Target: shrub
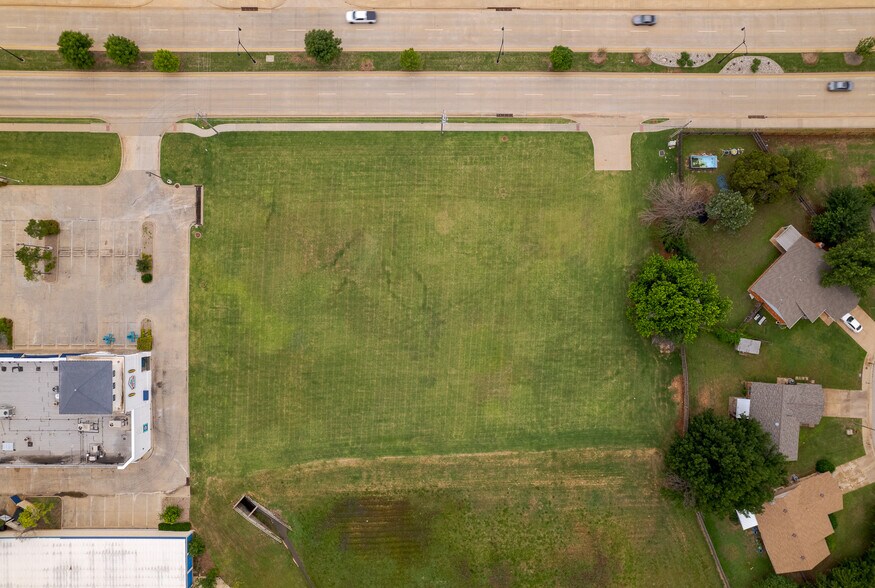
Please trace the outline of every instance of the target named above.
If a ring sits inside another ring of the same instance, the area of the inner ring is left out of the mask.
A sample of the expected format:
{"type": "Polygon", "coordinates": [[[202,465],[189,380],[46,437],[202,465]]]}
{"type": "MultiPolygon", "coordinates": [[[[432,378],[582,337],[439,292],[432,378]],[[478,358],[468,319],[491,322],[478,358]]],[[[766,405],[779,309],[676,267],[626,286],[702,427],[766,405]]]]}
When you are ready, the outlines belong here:
{"type": "Polygon", "coordinates": [[[24,277],[29,281],[35,281],[38,276],[49,272],[57,265],[52,251],[41,247],[22,245],[16,252],[15,257],[24,265],[24,277]],[[43,261],[43,268],[41,272],[38,268],[38,264],[43,261]]]}
{"type": "Polygon", "coordinates": [[[673,254],[680,258],[695,261],[691,250],[686,240],[683,236],[676,235],[669,232],[663,232],[661,239],[662,245],[666,252],[673,254]]]}
{"type": "Polygon", "coordinates": [[[136,267],[137,271],[143,273],[147,272],[151,272],[152,268],[152,256],[144,253],[140,257],[136,262],[136,267]]]}
{"type": "Polygon", "coordinates": [[[182,509],[177,505],[168,505],[162,512],[160,516],[162,522],[169,524],[173,524],[178,521],[182,513],[182,509]]]}
{"type": "Polygon", "coordinates": [[[214,567],[209,570],[206,575],[202,578],[198,584],[200,588],[215,588],[217,584],[217,580],[219,576],[219,569],[214,567]]]}
{"type": "Polygon", "coordinates": [[[58,221],[50,219],[37,220],[35,219],[30,219],[25,229],[25,233],[32,238],[42,239],[46,236],[55,235],[59,234],[60,228],[58,221]]]}
{"type": "Polygon", "coordinates": [[[183,532],[191,530],[191,522],[185,522],[167,523],[161,522],[158,526],[158,530],[169,531],[183,531],[183,532]]]}
{"type": "Polygon", "coordinates": [[[735,331],[731,331],[721,327],[715,327],[712,331],[715,337],[721,342],[735,347],[740,342],[741,334],[735,331]]]}
{"type": "Polygon", "coordinates": [[[740,192],[722,190],[705,205],[705,210],[709,217],[716,220],[716,228],[725,229],[731,231],[737,231],[747,225],[752,218],[755,210],[753,205],[744,199],[740,192]]]}
{"type": "Polygon", "coordinates": [[[817,460],[815,468],[817,472],[822,473],[829,472],[831,473],[835,471],[836,467],[831,460],[825,458],[817,460]]]}
{"type": "Polygon", "coordinates": [[[175,54],[168,50],[164,49],[158,49],[153,56],[153,66],[156,71],[167,73],[171,73],[179,71],[180,65],[180,60],[175,54]]]}
{"type": "Polygon", "coordinates": [[[306,53],[318,62],[323,65],[329,64],[339,57],[342,51],[341,43],[341,39],[335,36],[333,30],[318,29],[314,29],[307,32],[304,39],[306,53]]]}
{"type": "Polygon", "coordinates": [[[137,351],[151,351],[153,346],[153,338],[151,329],[141,329],[141,333],[137,340],[136,345],[137,351]]]}
{"type": "Polygon", "coordinates": [[[400,60],[400,65],[403,70],[408,71],[418,71],[422,69],[422,62],[420,54],[412,48],[401,51],[400,60]]]}
{"type": "Polygon", "coordinates": [[[58,50],[63,59],[69,64],[79,69],[91,69],[95,63],[95,59],[90,50],[93,45],[93,40],[90,35],[76,31],[68,31],[61,32],[58,41],[58,50]]]}
{"type": "Polygon", "coordinates": [[[864,234],[869,231],[869,222],[871,206],[871,198],[865,189],[852,186],[841,186],[833,189],[829,194],[826,201],[827,207],[822,213],[815,216],[811,222],[812,234],[816,241],[821,241],[830,247],[864,234]]]}
{"type": "Polygon", "coordinates": [[[756,73],[758,70],[762,62],[759,58],[754,58],[751,64],[750,68],[752,73],[756,73]]]}
{"type": "Polygon", "coordinates": [[[738,157],[735,165],[728,177],[729,187],[739,192],[749,200],[755,203],[763,203],[775,201],[789,196],[797,187],[797,181],[789,172],[789,159],[781,155],[756,150],[752,150],[738,157]]]}
{"type": "Polygon", "coordinates": [[[25,529],[35,528],[39,523],[39,522],[45,519],[55,506],[53,503],[41,503],[37,502],[25,509],[19,514],[18,521],[21,526],[25,529]]]}
{"type": "Polygon", "coordinates": [[[204,541],[202,537],[197,533],[193,533],[189,542],[188,550],[190,555],[194,557],[198,557],[204,554],[206,550],[206,546],[204,541]]]}
{"type": "Polygon", "coordinates": [[[689,53],[685,51],[683,51],[677,61],[677,65],[682,68],[689,67],[693,67],[694,63],[689,53]]]}
{"type": "Polygon", "coordinates": [[[855,49],[855,53],[861,56],[865,56],[872,52],[875,47],[875,37],[870,36],[861,39],[858,43],[855,49]]]}
{"type": "Polygon", "coordinates": [[[14,324],[11,318],[2,317],[0,320],[0,336],[4,337],[7,346],[11,349],[13,346],[13,326],[14,324]]]}
{"type": "Polygon", "coordinates": [[[573,52],[569,47],[558,45],[551,50],[549,57],[553,71],[566,71],[570,70],[573,64],[573,52]]]}
{"type": "Polygon", "coordinates": [[[140,51],[138,46],[131,40],[122,36],[110,35],[104,44],[107,56],[116,63],[123,66],[128,66],[133,64],[137,61],[140,51]]]}
{"type": "Polygon", "coordinates": [[[153,280],[153,275],[150,273],[144,273],[141,275],[141,279],[142,283],[146,283],[147,284],[152,282],[153,280]]]}

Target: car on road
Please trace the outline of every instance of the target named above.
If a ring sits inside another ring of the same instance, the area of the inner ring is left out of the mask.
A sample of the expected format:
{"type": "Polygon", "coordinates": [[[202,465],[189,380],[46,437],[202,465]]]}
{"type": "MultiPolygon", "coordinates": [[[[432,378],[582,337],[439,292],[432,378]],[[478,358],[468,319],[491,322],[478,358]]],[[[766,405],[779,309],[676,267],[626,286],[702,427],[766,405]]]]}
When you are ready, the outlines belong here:
{"type": "Polygon", "coordinates": [[[848,92],[853,90],[854,85],[852,81],[830,81],[827,86],[828,91],[833,92],[848,92]]]}
{"type": "Polygon", "coordinates": [[[842,320],[850,329],[856,333],[860,333],[863,329],[862,325],[860,324],[858,320],[849,313],[843,316],[842,320]]]}
{"type": "Polygon", "coordinates": [[[346,19],[349,24],[375,24],[377,21],[377,16],[376,11],[362,11],[348,11],[346,14],[346,19]]]}
{"type": "Polygon", "coordinates": [[[634,26],[654,26],[657,22],[657,17],[654,15],[636,15],[632,18],[632,22],[634,26]]]}

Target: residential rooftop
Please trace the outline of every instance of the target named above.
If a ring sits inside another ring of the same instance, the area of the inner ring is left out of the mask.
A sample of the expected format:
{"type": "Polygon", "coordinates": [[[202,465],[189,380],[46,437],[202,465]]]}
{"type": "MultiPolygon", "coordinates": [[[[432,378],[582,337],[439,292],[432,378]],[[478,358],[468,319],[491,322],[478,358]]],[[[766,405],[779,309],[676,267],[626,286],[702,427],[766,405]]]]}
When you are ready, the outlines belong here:
{"type": "Polygon", "coordinates": [[[824,408],[824,396],[822,386],[815,384],[773,384],[754,382],[750,384],[750,393],[749,416],[760,423],[765,431],[769,433],[780,451],[791,461],[798,460],[798,442],[800,426],[813,427],[820,423],[824,408]]]}

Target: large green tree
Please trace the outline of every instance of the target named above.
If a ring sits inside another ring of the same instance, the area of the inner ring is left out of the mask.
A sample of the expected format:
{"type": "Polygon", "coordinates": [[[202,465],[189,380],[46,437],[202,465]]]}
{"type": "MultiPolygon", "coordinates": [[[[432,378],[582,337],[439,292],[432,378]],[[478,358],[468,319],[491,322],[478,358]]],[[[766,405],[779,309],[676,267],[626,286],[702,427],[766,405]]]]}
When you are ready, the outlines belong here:
{"type": "Polygon", "coordinates": [[[681,342],[693,341],[700,330],[712,328],[725,318],[731,306],[730,300],[720,295],[713,275],[703,278],[696,263],[690,260],[673,257],[667,259],[655,254],[646,260],[628,290],[628,296],[631,303],[628,310],[628,316],[639,333],[645,337],[660,335],[681,342]]]}
{"type": "Polygon", "coordinates": [[[790,164],[788,158],[781,155],[752,150],[738,157],[734,167],[728,178],[729,184],[732,189],[742,193],[746,198],[758,203],[772,202],[788,196],[797,188],[797,180],[790,174],[790,164]]]}
{"type": "Polygon", "coordinates": [[[342,51],[341,43],[341,39],[335,36],[333,30],[318,29],[314,29],[307,32],[304,39],[306,53],[311,57],[321,64],[325,65],[329,64],[339,57],[342,51]]]}
{"type": "Polygon", "coordinates": [[[875,237],[870,231],[835,246],[825,254],[825,260],[831,268],[822,275],[821,283],[825,286],[845,285],[849,287],[859,296],[865,296],[869,289],[875,285],[875,237]]]}
{"type": "Polygon", "coordinates": [[[711,409],[692,418],[686,435],[676,437],[670,447],[666,457],[667,468],[685,482],[696,508],[722,516],[727,516],[735,510],[759,513],[766,502],[773,498],[775,488],[782,486],[786,481],[785,457],[779,452],[770,435],[763,430],[757,421],[743,417],[738,419],[716,415],[711,409]]]}
{"type": "Polygon", "coordinates": [[[104,44],[107,56],[116,63],[120,65],[127,66],[134,64],[137,60],[139,56],[140,50],[135,42],[125,37],[116,35],[110,35],[104,44]]]}
{"type": "Polygon", "coordinates": [[[788,159],[790,173],[797,181],[797,188],[802,188],[810,186],[821,176],[826,167],[826,160],[815,151],[809,147],[798,148],[782,151],[782,155],[788,159]]]}
{"type": "Polygon", "coordinates": [[[833,189],[828,195],[826,210],[812,219],[811,225],[813,237],[831,247],[865,233],[869,231],[869,223],[872,200],[866,189],[852,186],[841,186],[833,189]]]}
{"type": "Polygon", "coordinates": [[[90,50],[93,45],[93,39],[89,34],[68,30],[61,33],[58,40],[58,50],[63,59],[69,64],[79,69],[89,69],[93,67],[95,63],[95,59],[90,50]]]}
{"type": "Polygon", "coordinates": [[[749,202],[738,192],[722,190],[712,198],[705,206],[705,210],[709,218],[715,220],[717,227],[732,231],[738,231],[749,223],[755,211],[754,206],[749,202]]]}
{"type": "Polygon", "coordinates": [[[39,523],[39,522],[47,518],[48,514],[53,510],[55,504],[47,503],[34,503],[25,509],[19,514],[18,521],[21,526],[25,529],[35,528],[39,523]]]}
{"type": "Polygon", "coordinates": [[[179,57],[169,50],[163,49],[158,49],[153,56],[153,66],[156,71],[167,73],[173,73],[179,71],[180,65],[180,61],[179,57]]]}

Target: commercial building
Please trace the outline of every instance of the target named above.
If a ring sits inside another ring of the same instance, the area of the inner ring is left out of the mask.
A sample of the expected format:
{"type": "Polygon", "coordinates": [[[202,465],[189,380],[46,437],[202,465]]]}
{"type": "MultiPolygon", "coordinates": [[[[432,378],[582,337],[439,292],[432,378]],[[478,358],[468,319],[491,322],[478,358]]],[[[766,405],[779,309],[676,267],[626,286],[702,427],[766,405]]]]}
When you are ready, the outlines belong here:
{"type": "Polygon", "coordinates": [[[57,356],[34,356],[14,354],[0,356],[0,466],[24,467],[73,465],[125,467],[145,456],[151,450],[151,353],[145,352],[123,355],[98,352],[83,354],[68,354],[57,356]]]}

